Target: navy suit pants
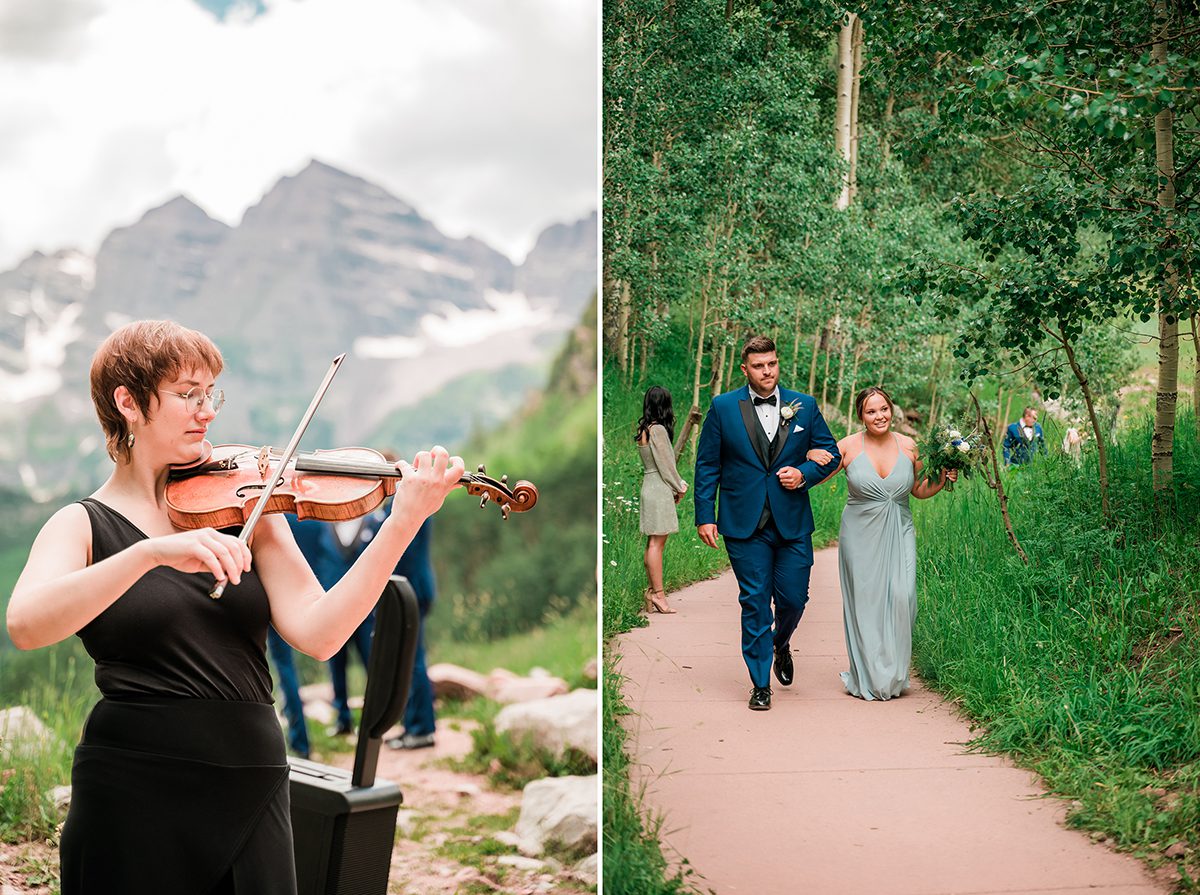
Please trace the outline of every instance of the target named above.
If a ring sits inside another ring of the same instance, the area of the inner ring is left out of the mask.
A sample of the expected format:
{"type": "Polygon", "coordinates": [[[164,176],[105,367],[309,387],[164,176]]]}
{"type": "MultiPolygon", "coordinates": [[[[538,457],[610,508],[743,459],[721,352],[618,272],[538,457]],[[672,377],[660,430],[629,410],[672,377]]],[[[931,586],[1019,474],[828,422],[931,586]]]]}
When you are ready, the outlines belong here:
{"type": "Polygon", "coordinates": [[[741,539],[725,536],[724,541],[739,587],[739,602],[741,606],[742,650],[753,687],[765,687],[770,685],[770,671],[775,648],[786,648],[808,601],[809,582],[813,558],[810,537],[794,540],[783,539],[772,519],[749,538],[741,539]]]}

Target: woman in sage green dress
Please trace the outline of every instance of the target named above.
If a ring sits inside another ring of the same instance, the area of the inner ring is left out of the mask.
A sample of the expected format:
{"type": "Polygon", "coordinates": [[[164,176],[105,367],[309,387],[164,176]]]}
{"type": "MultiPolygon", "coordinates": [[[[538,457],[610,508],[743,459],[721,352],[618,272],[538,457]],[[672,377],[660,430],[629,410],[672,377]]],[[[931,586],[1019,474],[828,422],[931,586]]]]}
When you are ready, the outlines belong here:
{"type": "Polygon", "coordinates": [[[647,538],[644,561],[649,586],[645,596],[645,610],[669,614],[676,611],[668,605],[663,584],[663,553],[668,536],[679,530],[676,506],[687,489],[676,468],[673,444],[674,417],[670,392],[663,387],[653,386],[644,395],[643,414],[636,428],[635,439],[644,470],[639,506],[640,530],[647,538]]]}
{"type": "MultiPolygon", "coordinates": [[[[915,536],[908,495],[928,499],[957,477],[957,471],[943,472],[936,483],[920,480],[921,462],[913,438],[889,431],[895,406],[882,388],[870,387],[856,395],[855,410],[864,428],[842,439],[838,444],[847,478],[848,499],[842,516],[838,547],[846,642],[851,668],[840,676],[849,694],[867,700],[886,700],[900,695],[908,688],[913,626],[917,612],[915,536]]],[[[827,463],[823,451],[809,452],[809,459],[827,463]]]]}

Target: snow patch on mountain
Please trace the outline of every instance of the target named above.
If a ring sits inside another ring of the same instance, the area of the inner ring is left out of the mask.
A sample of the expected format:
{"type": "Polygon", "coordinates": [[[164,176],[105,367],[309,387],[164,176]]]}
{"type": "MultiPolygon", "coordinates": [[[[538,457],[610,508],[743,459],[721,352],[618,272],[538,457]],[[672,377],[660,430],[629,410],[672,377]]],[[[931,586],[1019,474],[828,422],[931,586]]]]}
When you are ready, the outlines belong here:
{"type": "Polygon", "coordinates": [[[484,309],[464,310],[448,304],[444,305],[441,313],[423,315],[418,326],[419,336],[360,337],[354,341],[353,354],[365,358],[396,360],[417,358],[436,348],[447,347],[459,348],[484,342],[502,334],[544,327],[552,323],[554,315],[550,310],[533,308],[524,294],[501,292],[489,289],[483,294],[490,308],[484,309]]]}
{"type": "Polygon", "coordinates": [[[76,250],[65,250],[58,255],[58,270],[66,275],[77,277],[81,282],[85,289],[90,290],[95,286],[96,266],[94,257],[76,250]]]}
{"type": "Polygon", "coordinates": [[[9,309],[24,317],[24,336],[19,352],[10,352],[7,359],[17,372],[0,371],[0,394],[4,395],[7,402],[17,404],[55,393],[62,385],[61,369],[65,359],[68,346],[80,336],[82,331],[77,324],[83,309],[82,303],[72,303],[60,308],[53,307],[40,287],[35,287],[24,299],[10,299],[9,309]]]}

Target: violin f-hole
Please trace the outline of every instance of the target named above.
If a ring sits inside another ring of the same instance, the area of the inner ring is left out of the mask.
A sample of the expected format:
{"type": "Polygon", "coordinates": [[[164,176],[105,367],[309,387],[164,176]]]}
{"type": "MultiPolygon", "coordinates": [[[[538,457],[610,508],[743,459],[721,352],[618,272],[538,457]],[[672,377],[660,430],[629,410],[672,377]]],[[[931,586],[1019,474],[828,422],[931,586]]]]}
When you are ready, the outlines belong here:
{"type": "MultiPolygon", "coordinates": [[[[252,491],[263,490],[268,486],[265,484],[253,483],[249,483],[238,487],[234,493],[239,499],[244,498],[252,491]]],[[[284,476],[279,476],[276,483],[276,488],[284,483],[284,476]]]]}

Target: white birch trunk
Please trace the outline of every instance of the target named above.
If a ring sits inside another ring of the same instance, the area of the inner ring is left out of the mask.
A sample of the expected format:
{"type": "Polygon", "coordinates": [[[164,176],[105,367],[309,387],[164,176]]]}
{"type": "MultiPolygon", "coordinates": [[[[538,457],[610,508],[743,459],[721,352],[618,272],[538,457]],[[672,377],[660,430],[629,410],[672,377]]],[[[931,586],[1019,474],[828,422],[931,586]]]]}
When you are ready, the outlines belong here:
{"type": "MultiPolygon", "coordinates": [[[[1152,441],[1152,475],[1154,492],[1161,493],[1171,489],[1173,474],[1173,441],[1177,401],[1178,379],[1178,318],[1173,305],[1178,289],[1178,272],[1173,263],[1168,262],[1164,267],[1159,288],[1159,349],[1154,431],[1152,441]]],[[[1173,111],[1167,107],[1155,116],[1155,145],[1159,187],[1157,203],[1165,212],[1164,228],[1169,231],[1172,225],[1176,198],[1173,135],[1173,111]]],[[[1166,65],[1168,51],[1166,37],[1169,21],[1168,0],[1154,0],[1155,31],[1152,56],[1156,63],[1166,65]]]]}
{"type": "Polygon", "coordinates": [[[839,211],[849,207],[850,193],[849,167],[851,162],[853,85],[854,77],[854,55],[853,38],[854,28],[857,17],[854,13],[847,13],[839,32],[838,45],[838,74],[835,137],[836,149],[846,163],[846,172],[843,176],[842,189],[835,206],[839,211]]]}
{"type": "Polygon", "coordinates": [[[859,138],[859,103],[863,49],[863,27],[861,18],[855,16],[852,34],[852,85],[851,96],[849,170],[847,176],[847,205],[852,204],[857,192],[857,177],[859,138]]]}

